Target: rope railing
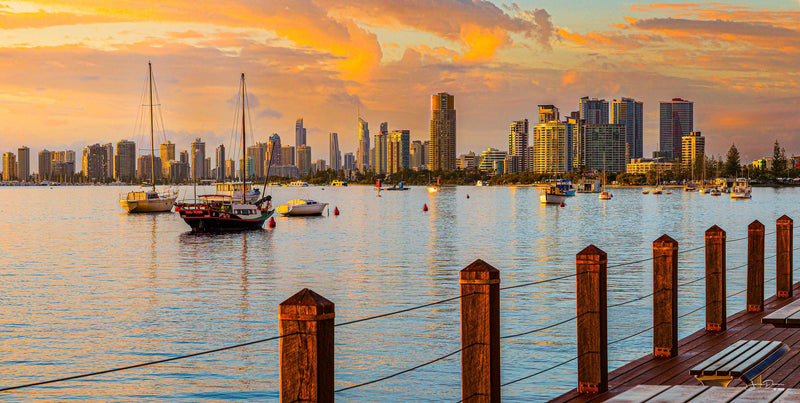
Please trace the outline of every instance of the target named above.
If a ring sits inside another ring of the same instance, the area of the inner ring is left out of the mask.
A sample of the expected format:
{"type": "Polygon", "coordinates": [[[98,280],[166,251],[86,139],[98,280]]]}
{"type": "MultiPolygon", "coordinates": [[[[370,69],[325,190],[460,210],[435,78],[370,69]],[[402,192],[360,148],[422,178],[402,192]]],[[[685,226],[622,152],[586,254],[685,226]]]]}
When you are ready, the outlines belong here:
{"type": "Polygon", "coordinates": [[[524,380],[532,378],[560,367],[569,363],[576,360],[582,356],[580,355],[572,358],[536,372],[532,374],[501,384],[501,388],[524,380]]]}

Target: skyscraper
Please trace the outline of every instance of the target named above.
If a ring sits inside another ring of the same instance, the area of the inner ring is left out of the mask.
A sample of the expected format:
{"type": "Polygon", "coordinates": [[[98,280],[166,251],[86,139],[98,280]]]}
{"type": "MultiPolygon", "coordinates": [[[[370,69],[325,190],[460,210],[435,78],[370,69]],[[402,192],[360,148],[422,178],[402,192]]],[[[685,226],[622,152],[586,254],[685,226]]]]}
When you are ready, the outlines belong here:
{"type": "Polygon", "coordinates": [[[265,170],[265,157],[267,153],[267,144],[257,143],[256,145],[248,146],[247,149],[247,160],[249,165],[252,162],[253,165],[252,170],[248,165],[247,172],[253,172],[254,177],[259,178],[263,177],[265,170]]]}
{"type": "Polygon", "coordinates": [[[357,157],[357,169],[363,173],[367,171],[370,167],[370,143],[368,123],[360,117],[358,119],[358,145],[356,159],[357,157]]]}
{"type": "Polygon", "coordinates": [[[191,143],[191,152],[190,156],[191,170],[191,179],[196,181],[204,178],[205,164],[205,144],[200,138],[196,138],[194,142],[191,143]]]}
{"type": "Polygon", "coordinates": [[[387,169],[388,173],[397,173],[403,170],[410,168],[410,130],[394,130],[389,136],[387,151],[387,169]]]}
{"type": "Polygon", "coordinates": [[[296,165],[295,160],[295,147],[289,145],[285,145],[281,147],[281,153],[282,165],[296,165]]]}
{"type": "Polygon", "coordinates": [[[137,168],[138,174],[137,176],[140,181],[147,183],[156,183],[161,180],[163,170],[159,169],[162,165],[160,157],[154,157],[148,152],[147,154],[138,156],[137,161],[137,168]],[[152,175],[156,175],[153,180],[152,175]]]}
{"type": "Polygon", "coordinates": [[[132,182],[136,177],[136,149],[135,142],[123,139],[118,142],[116,146],[117,151],[114,160],[114,178],[119,181],[126,182],[132,182]]]}
{"type": "Polygon", "coordinates": [[[304,122],[302,117],[298,117],[296,121],[295,134],[295,147],[299,147],[307,144],[306,134],[306,130],[304,127],[304,122]]]}
{"type": "Polygon", "coordinates": [[[43,149],[38,155],[38,160],[39,180],[49,180],[51,177],[51,167],[52,153],[46,149],[43,149]]]}
{"type": "Polygon", "coordinates": [[[308,145],[303,145],[297,148],[297,166],[301,176],[307,175],[310,171],[311,167],[311,149],[308,145]]]}
{"type": "Polygon", "coordinates": [[[267,161],[271,167],[283,166],[281,138],[277,133],[273,133],[269,139],[269,145],[267,157],[267,161]]]}
{"type": "Polygon", "coordinates": [[[216,149],[215,155],[216,159],[216,180],[221,182],[224,181],[227,176],[226,173],[225,158],[226,160],[225,153],[225,149],[224,144],[220,144],[216,149]]]}
{"type": "Polygon", "coordinates": [[[423,146],[422,141],[418,140],[414,140],[410,145],[410,168],[416,170],[425,169],[426,165],[425,162],[425,158],[423,152],[423,146]]]}
{"type": "Polygon", "coordinates": [[[611,104],[611,124],[624,124],[626,128],[626,163],[633,159],[643,158],[643,103],[630,98],[614,99],[611,104]]]}
{"type": "Polygon", "coordinates": [[[455,170],[456,166],[456,111],[454,108],[454,96],[443,92],[431,96],[430,144],[430,150],[429,169],[434,171],[439,170],[455,170]]]}
{"type": "Polygon", "coordinates": [[[508,155],[518,157],[514,159],[516,167],[506,167],[509,172],[521,172],[525,170],[525,151],[528,147],[529,129],[529,123],[528,119],[521,119],[511,123],[509,132],[508,143],[508,155]]]}
{"type": "Polygon", "coordinates": [[[83,147],[82,156],[82,174],[87,179],[94,182],[106,180],[106,173],[104,161],[106,158],[106,151],[105,147],[98,144],[83,147]]]}
{"type": "Polygon", "coordinates": [[[660,102],[660,151],[665,153],[672,159],[680,159],[682,155],[681,145],[682,137],[689,135],[694,130],[693,125],[693,102],[679,98],[674,98],[670,101],[660,102]]]}
{"type": "Polygon", "coordinates": [[[339,149],[338,137],[338,133],[334,132],[329,133],[329,154],[330,168],[335,171],[338,171],[341,167],[341,153],[339,149]]]}
{"type": "Polygon", "coordinates": [[[161,160],[162,166],[162,174],[166,176],[168,172],[170,165],[170,161],[176,160],[175,148],[175,144],[170,142],[171,141],[167,141],[159,145],[159,155],[161,160]]]}
{"type": "Polygon", "coordinates": [[[554,121],[558,121],[560,117],[559,114],[558,108],[553,105],[538,105],[539,121],[538,123],[548,123],[554,121]]]}
{"type": "Polygon", "coordinates": [[[550,121],[549,123],[541,123],[534,126],[532,136],[533,161],[532,168],[533,172],[540,173],[564,173],[572,170],[572,134],[573,130],[571,122],[550,121]]]}
{"type": "Polygon", "coordinates": [[[236,167],[235,162],[233,159],[229,158],[225,160],[225,171],[227,175],[226,178],[228,179],[232,179],[236,177],[236,167]]]}
{"type": "Polygon", "coordinates": [[[30,176],[30,150],[27,146],[23,146],[18,148],[17,159],[17,178],[22,181],[27,181],[30,176]]]}
{"type": "Polygon", "coordinates": [[[113,179],[114,177],[114,161],[115,157],[114,150],[114,145],[111,143],[107,143],[102,146],[105,152],[102,164],[103,164],[103,168],[106,178],[113,179]]]}
{"type": "Polygon", "coordinates": [[[601,171],[604,169],[609,172],[621,172],[625,171],[628,160],[626,160],[625,144],[626,140],[626,129],[624,124],[588,124],[584,126],[584,142],[585,151],[584,164],[587,169],[601,171]]]}
{"type": "Polygon", "coordinates": [[[587,97],[582,97],[579,101],[579,119],[581,119],[587,124],[609,124],[609,103],[604,99],[591,98],[587,97]]]}
{"type": "Polygon", "coordinates": [[[388,132],[382,131],[374,136],[374,147],[372,150],[372,154],[371,158],[373,171],[377,174],[383,174],[387,172],[387,157],[388,137],[388,132]]]}
{"type": "Polygon", "coordinates": [[[354,154],[350,152],[343,154],[343,168],[346,170],[351,171],[356,169],[356,160],[354,154]]]}
{"type": "MultiPolygon", "coordinates": [[[[691,170],[695,167],[698,160],[704,160],[705,156],[705,137],[698,131],[696,132],[691,132],[689,135],[682,137],[682,155],[681,162],[684,169],[691,170]]],[[[700,174],[700,172],[695,172],[696,176],[700,174]]]]}
{"type": "Polygon", "coordinates": [[[3,153],[2,160],[2,165],[3,170],[2,175],[3,180],[13,180],[17,179],[17,174],[16,172],[17,168],[16,155],[12,152],[3,153]]]}
{"type": "Polygon", "coordinates": [[[388,134],[388,122],[381,122],[380,125],[380,132],[387,132],[388,134]]]}

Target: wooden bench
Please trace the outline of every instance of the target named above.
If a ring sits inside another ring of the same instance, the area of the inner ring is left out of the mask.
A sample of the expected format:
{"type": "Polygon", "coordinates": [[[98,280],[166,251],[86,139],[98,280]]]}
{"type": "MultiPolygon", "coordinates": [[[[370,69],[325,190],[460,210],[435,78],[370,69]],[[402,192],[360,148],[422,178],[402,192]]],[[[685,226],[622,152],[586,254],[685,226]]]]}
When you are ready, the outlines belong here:
{"type": "Polygon", "coordinates": [[[607,401],[617,403],[633,403],[646,402],[650,403],[661,402],[699,402],[707,403],[712,402],[746,403],[761,402],[785,403],[800,401],[800,389],[768,388],[727,388],[717,387],[676,385],[678,386],[660,385],[639,385],[607,401]]]}
{"type": "Polygon", "coordinates": [[[800,299],[799,299],[769,314],[762,318],[762,323],[774,325],[776,327],[800,327],[800,299]]]}
{"type": "Polygon", "coordinates": [[[753,384],[758,385],[762,384],[761,374],[789,351],[789,347],[784,343],[777,341],[745,340],[740,340],[690,370],[690,373],[704,385],[709,386],[727,386],[735,378],[739,378],[747,385],[753,384]]]}

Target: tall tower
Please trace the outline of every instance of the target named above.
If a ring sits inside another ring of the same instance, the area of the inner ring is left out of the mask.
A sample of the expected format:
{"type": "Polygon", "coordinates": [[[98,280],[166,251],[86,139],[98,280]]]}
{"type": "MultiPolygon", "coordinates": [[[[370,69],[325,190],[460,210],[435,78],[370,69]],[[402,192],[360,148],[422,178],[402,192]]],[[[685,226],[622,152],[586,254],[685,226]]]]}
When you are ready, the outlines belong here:
{"type": "Polygon", "coordinates": [[[369,156],[370,152],[370,143],[368,123],[360,117],[358,117],[358,138],[357,161],[357,169],[363,173],[367,171],[370,167],[370,160],[369,156]]]}
{"type": "Polygon", "coordinates": [[[282,148],[280,136],[276,133],[273,133],[269,139],[269,145],[268,149],[267,160],[271,165],[271,167],[275,167],[283,165],[281,148],[282,148]]]}
{"type": "Polygon", "coordinates": [[[538,105],[539,121],[538,123],[548,123],[554,121],[558,121],[560,117],[559,114],[558,108],[553,105],[538,105]]]}
{"type": "Polygon", "coordinates": [[[432,96],[431,101],[430,142],[430,149],[429,170],[455,170],[456,166],[456,111],[454,108],[454,96],[443,92],[432,96]]]}
{"type": "Polygon", "coordinates": [[[190,179],[195,180],[199,180],[204,178],[205,164],[205,144],[200,138],[196,138],[194,142],[191,143],[191,152],[190,156],[191,166],[192,173],[190,179]]]}
{"type": "Polygon", "coordinates": [[[3,170],[2,175],[3,180],[13,180],[18,178],[16,172],[17,168],[16,155],[12,152],[3,153],[2,160],[2,166],[3,170]]]}
{"type": "Polygon", "coordinates": [[[38,154],[38,165],[39,179],[42,180],[46,179],[50,179],[52,170],[51,168],[52,164],[51,162],[52,158],[52,154],[49,150],[45,149],[38,154]]]}
{"type": "MultiPolygon", "coordinates": [[[[697,164],[697,160],[705,160],[705,137],[698,131],[696,132],[691,132],[689,135],[682,137],[682,154],[683,158],[681,159],[682,165],[685,169],[690,170],[697,164]]],[[[701,172],[695,172],[695,176],[699,176],[701,172]]]]}
{"type": "Polygon", "coordinates": [[[643,158],[643,105],[642,101],[636,101],[632,98],[623,98],[613,100],[611,104],[611,124],[623,124],[626,128],[626,163],[633,159],[643,158]]]}
{"type": "Polygon", "coordinates": [[[329,135],[329,154],[330,168],[336,171],[341,170],[341,153],[339,149],[338,137],[338,133],[332,131],[329,135]]]}
{"type": "Polygon", "coordinates": [[[297,165],[299,172],[301,176],[307,175],[310,171],[311,167],[311,149],[308,145],[298,146],[296,151],[297,155],[297,165]]]}
{"type": "Polygon", "coordinates": [[[30,150],[27,146],[23,146],[18,148],[17,159],[17,178],[22,181],[28,181],[30,174],[30,150]]]}
{"type": "Polygon", "coordinates": [[[170,142],[171,141],[167,141],[159,145],[159,155],[161,160],[162,166],[162,172],[164,176],[168,175],[168,171],[170,166],[170,161],[176,160],[175,148],[175,144],[170,142]]]}
{"type": "Polygon", "coordinates": [[[136,165],[137,161],[136,154],[136,147],[135,142],[122,139],[116,143],[116,154],[114,158],[114,178],[119,181],[126,182],[132,182],[136,177],[136,165]]]}
{"type": "Polygon", "coordinates": [[[579,119],[584,120],[585,124],[609,124],[609,104],[606,100],[586,97],[581,97],[579,103],[579,119]]]}
{"type": "Polygon", "coordinates": [[[216,149],[216,180],[221,182],[225,180],[226,176],[225,158],[225,149],[224,144],[220,144],[216,149]]]}
{"type": "Polygon", "coordinates": [[[525,158],[526,150],[528,146],[529,130],[529,123],[528,119],[521,119],[511,123],[510,128],[508,142],[508,156],[517,156],[516,163],[513,172],[523,172],[526,165],[525,158]]]}
{"type": "Polygon", "coordinates": [[[680,159],[682,155],[681,143],[682,137],[687,136],[694,130],[693,125],[693,102],[679,98],[674,98],[670,101],[660,102],[660,136],[659,143],[661,152],[665,152],[673,159],[680,159]]]}

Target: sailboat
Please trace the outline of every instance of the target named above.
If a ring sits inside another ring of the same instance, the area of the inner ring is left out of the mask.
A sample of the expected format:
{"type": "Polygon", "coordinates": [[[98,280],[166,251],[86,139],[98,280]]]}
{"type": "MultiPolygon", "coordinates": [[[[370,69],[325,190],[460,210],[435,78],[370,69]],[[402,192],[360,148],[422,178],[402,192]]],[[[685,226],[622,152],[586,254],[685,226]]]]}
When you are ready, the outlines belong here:
{"type": "MultiPolygon", "coordinates": [[[[271,196],[267,195],[257,200],[248,199],[246,178],[245,163],[241,167],[242,186],[238,192],[232,192],[228,195],[218,194],[212,196],[199,196],[200,201],[193,203],[176,203],[176,211],[180,216],[191,228],[193,232],[214,232],[259,229],[263,228],[264,222],[272,216],[275,211],[270,202],[271,196]]],[[[245,76],[242,72],[240,86],[242,109],[242,155],[246,156],[246,109],[246,93],[245,76]]]]}
{"type": "Polygon", "coordinates": [[[602,191],[599,195],[599,200],[610,200],[613,196],[613,194],[609,191],[607,191],[606,186],[606,178],[605,159],[605,155],[603,160],[604,164],[603,179],[602,187],[603,185],[603,189],[602,191]]]}
{"type": "Polygon", "coordinates": [[[119,205],[129,213],[138,213],[167,212],[171,210],[177,197],[177,191],[162,193],[157,192],[155,186],[154,124],[153,109],[154,104],[153,99],[153,81],[152,66],[148,61],[149,108],[150,114],[150,148],[151,188],[148,190],[134,190],[120,196],[119,205]]]}

